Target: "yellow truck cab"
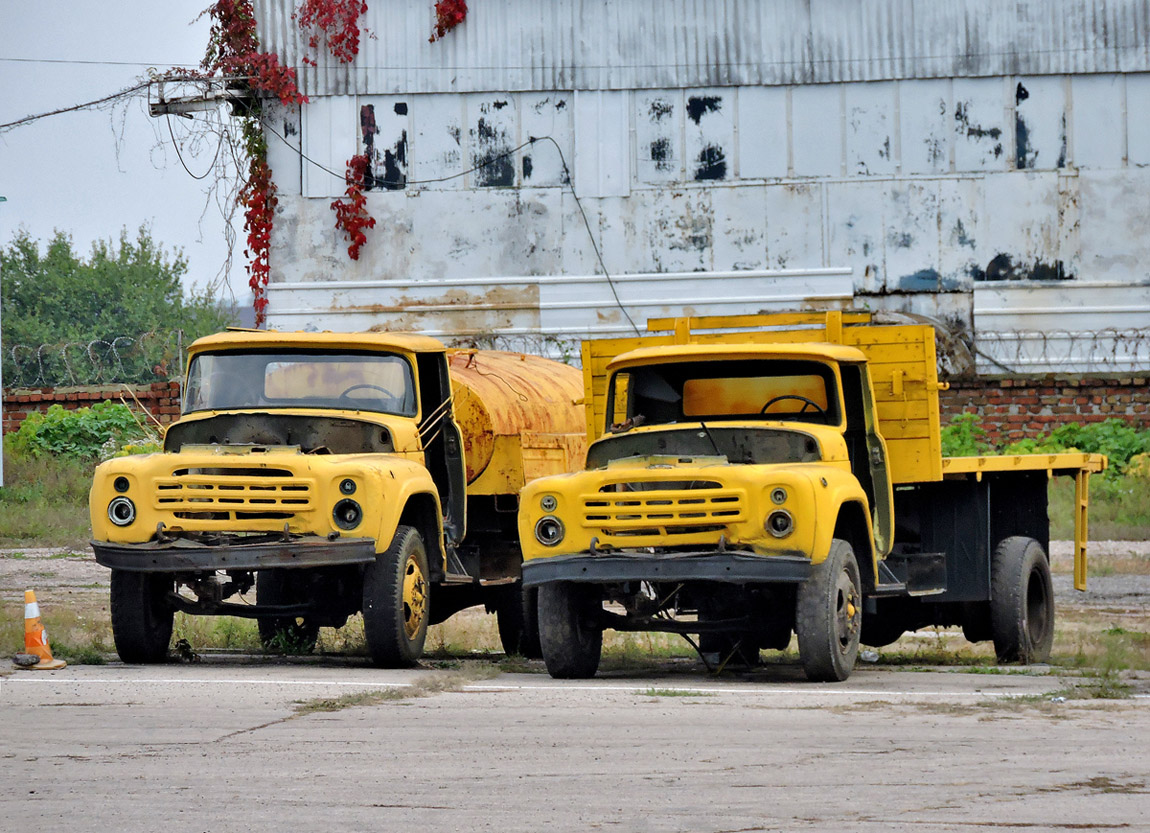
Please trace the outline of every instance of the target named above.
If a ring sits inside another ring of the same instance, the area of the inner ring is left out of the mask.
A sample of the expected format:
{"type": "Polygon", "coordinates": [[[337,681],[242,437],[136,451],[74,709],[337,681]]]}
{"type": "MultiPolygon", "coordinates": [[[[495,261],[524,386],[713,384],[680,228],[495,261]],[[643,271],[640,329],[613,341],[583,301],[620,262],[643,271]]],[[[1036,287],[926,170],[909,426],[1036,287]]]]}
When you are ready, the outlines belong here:
{"type": "MultiPolygon", "coordinates": [[[[803,669],[811,680],[842,681],[852,672],[860,643],[886,645],[906,631],[931,624],[961,624],[970,639],[993,639],[1003,659],[1041,660],[1049,652],[1053,631],[1053,600],[1047,556],[1046,481],[1053,474],[1073,474],[1085,496],[1085,477],[1104,466],[1104,459],[1081,454],[947,460],[941,457],[933,328],[920,325],[875,326],[866,312],[651,321],[669,334],[586,343],[582,352],[590,445],[585,470],[530,482],[521,494],[520,531],[524,553],[524,586],[539,589],[538,616],[543,657],[552,676],[585,677],[596,673],[605,628],[698,634],[700,652],[720,663],[757,660],[760,649],[784,649],[796,632],[803,669]]],[[[1085,560],[1085,502],[1082,498],[1079,559],[1085,560]]]]}
{"type": "Polygon", "coordinates": [[[175,612],[255,618],[266,646],[310,650],[321,626],[339,627],[362,609],[369,652],[379,666],[410,665],[423,650],[427,627],[468,606],[483,604],[499,616],[500,633],[508,652],[538,653],[533,598],[523,604],[515,516],[518,490],[527,479],[570,470],[584,456],[579,371],[538,357],[492,351],[448,350],[438,340],[411,334],[238,331],[209,336],[191,344],[181,419],[166,430],[163,453],[110,460],[97,468],[89,500],[96,561],[111,569],[111,611],[114,641],[122,660],[153,663],[166,657],[175,612]]]}

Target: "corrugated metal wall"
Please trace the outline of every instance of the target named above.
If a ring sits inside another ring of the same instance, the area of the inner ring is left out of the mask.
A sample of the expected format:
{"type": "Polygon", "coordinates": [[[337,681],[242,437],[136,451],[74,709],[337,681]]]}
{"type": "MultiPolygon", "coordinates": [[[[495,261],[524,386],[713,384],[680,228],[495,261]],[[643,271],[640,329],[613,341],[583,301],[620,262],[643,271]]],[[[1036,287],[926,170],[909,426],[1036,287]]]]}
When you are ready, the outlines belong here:
{"type": "Polygon", "coordinates": [[[369,33],[354,64],[342,65],[323,52],[314,55],[292,19],[294,0],[256,0],[262,45],[301,70],[301,86],[308,95],[574,90],[623,90],[652,88],[807,84],[923,78],[1150,71],[1150,0],[1048,0],[1044,2],[1003,2],[999,0],[505,0],[472,4],[467,21],[439,43],[427,42],[434,25],[433,3],[408,0],[369,0],[363,23],[369,33]],[[305,67],[303,57],[317,58],[318,67],[305,67]]]}
{"type": "MultiPolygon", "coordinates": [[[[554,287],[601,271],[598,252],[613,276],[698,272],[697,280],[625,281],[630,314],[642,327],[651,299],[686,305],[715,299],[729,313],[736,285],[751,308],[778,308],[777,299],[820,295],[802,276],[833,267],[853,275],[854,304],[920,313],[979,336],[984,370],[1089,369],[1119,341],[1082,337],[1085,332],[1150,329],[1150,306],[1121,290],[1150,282],[1150,76],[1146,50],[1150,2],[1013,3],[851,2],[585,2],[475,4],[464,25],[430,45],[431,5],[374,1],[366,24],[375,34],[351,68],[307,70],[313,100],[299,112],[277,110],[268,121],[269,156],[281,194],[273,241],[270,321],[295,328],[310,314],[321,327],[412,326],[443,334],[540,329],[546,335],[625,331],[630,327],[602,282],[568,297],[554,287]],[[328,205],[342,193],[345,160],[365,151],[374,159],[368,209],[378,221],[358,262],[349,261],[328,205]],[[1050,296],[1068,313],[1078,306],[1093,312],[1049,318],[1050,296]],[[1115,287],[1106,302],[1092,302],[1103,284],[1115,287]],[[1069,353],[1049,335],[1063,329],[1069,353]],[[445,309],[450,296],[468,321],[445,309]],[[789,274],[786,286],[766,277],[789,274]]],[[[292,61],[300,38],[285,2],[260,6],[263,25],[292,61]]],[[[1150,364],[1144,345],[1115,358],[1113,368],[1150,364]]]]}

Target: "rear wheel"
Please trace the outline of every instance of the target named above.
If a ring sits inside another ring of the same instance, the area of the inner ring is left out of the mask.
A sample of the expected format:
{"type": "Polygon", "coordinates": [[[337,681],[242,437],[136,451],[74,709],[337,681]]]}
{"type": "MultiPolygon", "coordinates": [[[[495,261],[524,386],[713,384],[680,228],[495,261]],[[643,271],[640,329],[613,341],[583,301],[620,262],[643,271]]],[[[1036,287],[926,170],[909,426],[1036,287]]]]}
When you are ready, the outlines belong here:
{"type": "Polygon", "coordinates": [[[1049,660],[1054,634],[1054,596],[1049,562],[1041,545],[1035,539],[1019,536],[1005,538],[997,547],[992,559],[992,581],[990,609],[991,626],[996,654],[1000,662],[1040,663],[1049,660]]]}
{"type": "Polygon", "coordinates": [[[566,582],[557,582],[540,586],[538,607],[540,642],[544,661],[550,675],[555,678],[578,679],[594,677],[600,661],[602,646],[602,630],[593,619],[602,602],[598,586],[566,582]]]}
{"type": "Polygon", "coordinates": [[[428,579],[428,565],[424,543],[418,531],[410,526],[399,526],[391,546],[366,568],[363,581],[363,613],[365,637],[372,661],[379,667],[404,667],[413,665],[423,652],[429,620],[430,585],[428,579]]]}
{"type": "Polygon", "coordinates": [[[827,558],[813,569],[812,575],[799,587],[796,609],[796,628],[801,662],[809,680],[819,682],[843,681],[851,674],[856,661],[859,647],[862,611],[859,569],[851,546],[846,540],[834,539],[827,558]]]}
{"type": "Polygon", "coordinates": [[[163,662],[166,658],[173,627],[174,610],[165,597],[175,588],[172,575],[113,570],[111,575],[110,604],[114,644],[121,659],[127,663],[149,664],[163,662]]]}
{"type": "MultiPolygon", "coordinates": [[[[310,653],[315,649],[320,627],[307,617],[297,616],[293,617],[260,618],[257,625],[262,645],[268,649],[289,653],[310,653]]],[[[289,575],[285,570],[260,570],[256,576],[256,604],[279,605],[295,604],[305,600],[296,576],[289,575]]]]}
{"type": "Polygon", "coordinates": [[[542,657],[539,640],[538,615],[537,611],[538,599],[538,588],[524,589],[519,581],[500,590],[500,595],[495,607],[500,639],[506,655],[520,655],[526,658],[537,659],[542,657]]]}

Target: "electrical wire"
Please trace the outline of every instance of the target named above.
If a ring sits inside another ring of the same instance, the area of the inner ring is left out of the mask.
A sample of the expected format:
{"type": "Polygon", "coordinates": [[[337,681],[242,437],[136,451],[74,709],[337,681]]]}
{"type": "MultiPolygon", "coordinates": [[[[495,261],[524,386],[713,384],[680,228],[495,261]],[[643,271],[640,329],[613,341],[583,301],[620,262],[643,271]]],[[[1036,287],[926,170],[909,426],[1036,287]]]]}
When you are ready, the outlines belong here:
{"type": "Polygon", "coordinates": [[[224,135],[221,130],[217,147],[212,161],[204,173],[198,176],[192,173],[188,167],[184,159],[178,143],[175,138],[171,122],[171,115],[167,113],[166,117],[168,129],[176,155],[185,171],[194,179],[199,180],[205,179],[214,169],[220,153],[223,143],[224,135]]]}
{"type": "MultiPolygon", "coordinates": [[[[560,144],[550,135],[541,137],[530,136],[528,140],[513,148],[490,158],[466,170],[441,177],[418,180],[405,180],[404,185],[420,185],[440,183],[461,177],[482,169],[541,141],[549,141],[555,148],[559,155],[563,171],[563,184],[567,186],[579,210],[599,265],[618,307],[637,336],[643,334],[621,301],[615,282],[607,268],[605,261],[596,240],[581,200],[575,190],[572,176],[560,144]]],[[[308,163],[338,179],[344,177],[304,154],[301,148],[295,146],[283,135],[267,122],[261,119],[263,127],[278,138],[293,152],[308,163]]]]}

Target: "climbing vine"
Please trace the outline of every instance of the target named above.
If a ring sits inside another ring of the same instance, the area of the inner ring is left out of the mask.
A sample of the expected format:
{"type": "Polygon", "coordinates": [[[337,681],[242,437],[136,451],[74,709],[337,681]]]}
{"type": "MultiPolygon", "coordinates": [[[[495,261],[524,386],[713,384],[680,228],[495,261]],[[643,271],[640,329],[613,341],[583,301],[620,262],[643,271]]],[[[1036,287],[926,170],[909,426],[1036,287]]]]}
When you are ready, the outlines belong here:
{"type": "Polygon", "coordinates": [[[208,50],[202,65],[205,72],[227,76],[229,89],[249,89],[258,95],[242,112],[242,139],[248,162],[247,177],[238,194],[238,202],[244,207],[249,283],[253,293],[256,327],[262,326],[266,321],[267,285],[270,272],[269,251],[274,212],[277,204],[276,189],[267,160],[267,144],[260,124],[261,110],[259,95],[276,97],[284,106],[307,103],[307,97],[300,92],[294,69],[281,65],[276,55],[260,51],[252,0],[217,0],[206,10],[212,22],[208,50]]]}
{"type": "MultiPolygon", "coordinates": [[[[321,39],[325,40],[330,53],[342,63],[348,63],[355,59],[359,51],[360,35],[359,19],[368,10],[365,0],[304,0],[294,14],[300,30],[308,34],[308,47],[318,51],[321,39]]],[[[317,66],[315,59],[305,55],[303,62],[312,66],[317,66]]]]}
{"type": "Polygon", "coordinates": [[[435,5],[436,22],[432,36],[428,39],[430,43],[442,38],[466,19],[468,11],[466,0],[438,0],[435,5]]]}
{"type": "Polygon", "coordinates": [[[331,209],[336,213],[336,227],[344,232],[345,236],[349,241],[348,254],[352,260],[358,260],[361,247],[367,242],[363,228],[374,228],[376,221],[366,210],[366,198],[363,193],[363,184],[368,173],[369,159],[366,153],[352,157],[348,162],[345,176],[346,184],[345,199],[337,199],[331,203],[331,209]]]}

